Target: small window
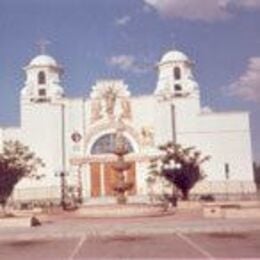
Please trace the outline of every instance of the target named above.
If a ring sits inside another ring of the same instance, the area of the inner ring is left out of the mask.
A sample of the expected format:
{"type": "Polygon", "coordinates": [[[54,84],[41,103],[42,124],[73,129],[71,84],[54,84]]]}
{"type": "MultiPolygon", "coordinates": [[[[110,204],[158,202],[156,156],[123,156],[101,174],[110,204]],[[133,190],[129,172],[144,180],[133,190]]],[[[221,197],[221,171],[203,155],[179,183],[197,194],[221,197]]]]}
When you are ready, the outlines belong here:
{"type": "Polygon", "coordinates": [[[175,91],[181,91],[182,89],[181,85],[179,84],[175,84],[174,87],[175,91]]]}
{"type": "Polygon", "coordinates": [[[181,69],[179,67],[175,67],[174,70],[174,76],[175,80],[180,80],[181,78],[181,69]]]}
{"type": "Polygon", "coordinates": [[[38,83],[39,85],[43,85],[46,84],[46,76],[44,72],[42,71],[40,71],[38,75],[38,83]]]}
{"type": "Polygon", "coordinates": [[[40,96],[46,96],[46,89],[39,89],[39,93],[38,91],[39,95],[40,96]]]}

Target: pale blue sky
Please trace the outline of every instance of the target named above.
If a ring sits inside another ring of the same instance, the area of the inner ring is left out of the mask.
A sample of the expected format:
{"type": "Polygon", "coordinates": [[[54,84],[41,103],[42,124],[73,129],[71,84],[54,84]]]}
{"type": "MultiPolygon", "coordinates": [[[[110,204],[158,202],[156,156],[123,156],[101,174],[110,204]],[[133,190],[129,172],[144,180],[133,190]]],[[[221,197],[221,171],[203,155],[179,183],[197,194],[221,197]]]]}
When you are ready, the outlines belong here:
{"type": "Polygon", "coordinates": [[[201,89],[203,105],[211,106],[215,111],[232,110],[248,110],[251,114],[251,120],[254,156],[260,161],[260,15],[260,0],[128,0],[0,0],[0,125],[4,126],[13,125],[19,125],[19,94],[25,78],[22,69],[38,52],[35,42],[42,38],[48,39],[52,43],[48,48],[48,53],[54,57],[65,69],[63,80],[67,96],[88,96],[91,87],[97,79],[107,77],[119,77],[125,80],[134,95],[151,93],[154,89],[156,84],[156,73],[152,67],[165,52],[174,46],[189,55],[196,62],[195,73],[201,89]]]}

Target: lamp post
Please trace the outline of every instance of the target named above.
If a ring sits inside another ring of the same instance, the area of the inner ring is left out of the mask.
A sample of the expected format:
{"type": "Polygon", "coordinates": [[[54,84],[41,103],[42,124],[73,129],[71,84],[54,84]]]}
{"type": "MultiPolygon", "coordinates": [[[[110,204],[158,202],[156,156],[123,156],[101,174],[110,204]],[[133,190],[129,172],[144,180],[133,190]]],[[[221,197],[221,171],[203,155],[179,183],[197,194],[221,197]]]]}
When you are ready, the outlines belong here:
{"type": "Polygon", "coordinates": [[[78,191],[77,194],[78,192],[77,196],[78,194],[78,203],[82,203],[83,199],[82,194],[82,174],[81,169],[82,165],[79,165],[78,170],[78,183],[77,187],[78,191]]]}
{"type": "Polygon", "coordinates": [[[56,173],[55,172],[55,176],[60,178],[60,205],[64,211],[65,210],[67,209],[66,205],[67,206],[66,200],[67,198],[66,199],[67,190],[66,179],[66,175],[67,175],[65,171],[60,171],[56,173]]]}
{"type": "Polygon", "coordinates": [[[54,175],[60,177],[60,191],[61,193],[60,204],[63,210],[66,210],[66,201],[67,191],[66,174],[67,176],[66,167],[66,159],[65,134],[65,104],[64,100],[61,100],[51,104],[56,106],[60,106],[61,118],[61,130],[60,134],[61,138],[60,137],[61,153],[61,171],[57,174],[54,175]]]}
{"type": "MultiPolygon", "coordinates": [[[[78,165],[77,174],[77,201],[80,203],[82,203],[83,199],[82,192],[82,164],[80,164],[78,165]]],[[[71,136],[71,140],[73,141],[74,145],[78,145],[81,140],[82,140],[82,136],[79,132],[75,131],[76,132],[73,132],[71,136]]]]}
{"type": "Polygon", "coordinates": [[[230,174],[229,164],[227,163],[226,162],[224,166],[225,168],[225,176],[226,190],[226,198],[228,201],[229,197],[228,185],[229,179],[229,172],[230,174]]]}

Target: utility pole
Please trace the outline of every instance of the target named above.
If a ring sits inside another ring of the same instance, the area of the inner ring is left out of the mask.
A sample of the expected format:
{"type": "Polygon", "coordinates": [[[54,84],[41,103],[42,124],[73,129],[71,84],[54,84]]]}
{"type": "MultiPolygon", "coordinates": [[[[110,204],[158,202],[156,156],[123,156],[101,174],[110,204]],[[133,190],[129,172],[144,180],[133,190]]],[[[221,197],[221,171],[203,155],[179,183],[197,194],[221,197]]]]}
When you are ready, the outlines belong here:
{"type": "Polygon", "coordinates": [[[63,102],[61,102],[61,139],[62,157],[62,170],[60,174],[61,180],[61,205],[64,211],[65,209],[66,211],[66,195],[67,191],[66,182],[66,157],[65,134],[65,103],[63,102]]]}
{"type": "Polygon", "coordinates": [[[61,118],[61,143],[60,142],[61,148],[61,169],[56,176],[60,177],[60,192],[61,196],[60,200],[60,204],[63,210],[66,210],[67,187],[66,178],[67,171],[66,170],[66,158],[65,131],[65,105],[64,101],[59,101],[61,102],[53,103],[53,105],[57,105],[60,106],[61,118]]]}

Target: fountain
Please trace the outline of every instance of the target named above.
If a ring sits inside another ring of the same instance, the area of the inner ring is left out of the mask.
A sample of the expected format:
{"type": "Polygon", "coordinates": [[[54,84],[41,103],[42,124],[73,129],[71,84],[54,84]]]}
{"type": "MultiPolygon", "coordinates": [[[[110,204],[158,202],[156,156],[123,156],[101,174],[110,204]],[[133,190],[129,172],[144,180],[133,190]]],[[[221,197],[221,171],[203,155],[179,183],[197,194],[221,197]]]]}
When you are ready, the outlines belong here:
{"type": "Polygon", "coordinates": [[[113,164],[113,168],[116,172],[116,182],[113,187],[113,189],[116,193],[117,197],[117,203],[120,204],[125,204],[127,203],[127,199],[126,192],[134,187],[132,182],[127,182],[125,176],[125,172],[130,169],[131,165],[131,163],[125,161],[125,156],[129,151],[123,135],[124,127],[121,117],[118,122],[118,126],[116,130],[115,150],[113,152],[117,157],[117,161],[113,164]]]}
{"type": "Polygon", "coordinates": [[[126,161],[125,157],[129,152],[129,147],[123,134],[125,130],[125,128],[121,118],[119,118],[117,122],[116,132],[115,139],[115,147],[113,151],[111,151],[117,158],[112,167],[116,174],[116,178],[115,183],[111,184],[113,189],[116,194],[117,205],[92,205],[81,207],[77,211],[73,213],[74,217],[99,218],[120,218],[124,217],[128,218],[135,217],[143,217],[160,216],[171,215],[175,213],[175,209],[166,211],[161,205],[154,205],[143,203],[131,203],[127,204],[127,191],[133,189],[134,183],[127,181],[125,173],[131,168],[131,163],[126,161]]]}

